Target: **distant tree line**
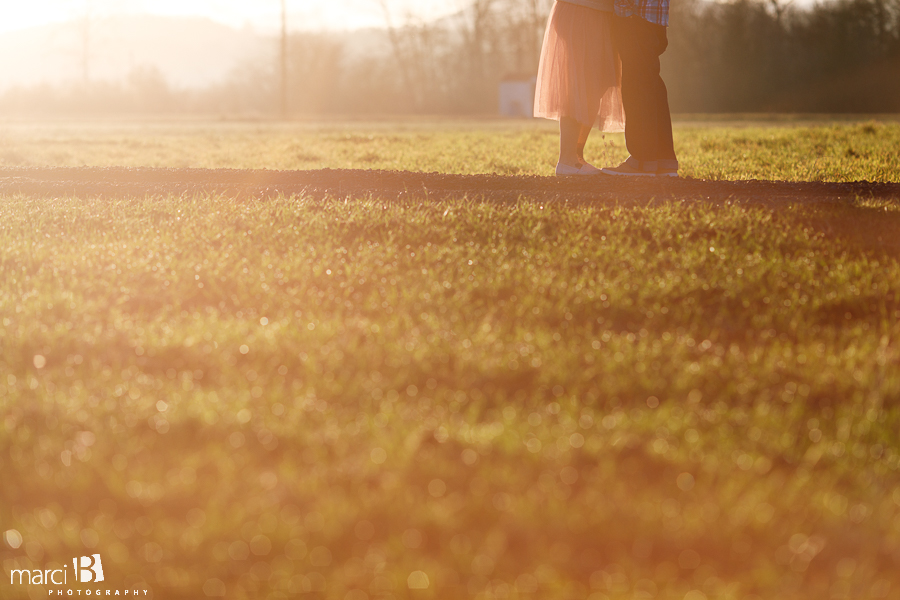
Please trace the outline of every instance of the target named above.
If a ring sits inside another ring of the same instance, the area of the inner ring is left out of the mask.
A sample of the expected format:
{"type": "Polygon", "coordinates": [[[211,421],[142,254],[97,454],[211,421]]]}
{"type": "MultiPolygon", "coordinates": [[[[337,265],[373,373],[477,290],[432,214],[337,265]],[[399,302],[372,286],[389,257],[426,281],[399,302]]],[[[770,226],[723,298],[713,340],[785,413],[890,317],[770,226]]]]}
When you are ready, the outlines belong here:
{"type": "Polygon", "coordinates": [[[802,9],[781,0],[754,1],[744,0],[712,4],[691,0],[674,0],[669,48],[664,65],[674,111],[686,112],[900,112],[900,0],[837,0],[802,9]]]}
{"type": "MultiPolygon", "coordinates": [[[[701,0],[673,0],[669,35],[670,45],[662,63],[674,112],[900,112],[900,0],[832,0],[803,9],[783,0],[735,0],[714,3],[701,0]]],[[[384,32],[366,32],[371,46],[362,50],[355,34],[311,33],[293,34],[289,44],[289,106],[292,116],[403,114],[457,115],[494,113],[499,82],[505,78],[532,77],[536,71],[543,33],[552,0],[470,0],[462,12],[438,21],[428,22],[386,14],[389,25],[384,32]]],[[[226,81],[203,90],[173,90],[158,71],[140,68],[126,82],[77,84],[66,87],[41,86],[8,90],[0,96],[0,114],[55,113],[167,113],[277,116],[279,109],[279,70],[273,59],[272,64],[246,64],[226,81]]]]}

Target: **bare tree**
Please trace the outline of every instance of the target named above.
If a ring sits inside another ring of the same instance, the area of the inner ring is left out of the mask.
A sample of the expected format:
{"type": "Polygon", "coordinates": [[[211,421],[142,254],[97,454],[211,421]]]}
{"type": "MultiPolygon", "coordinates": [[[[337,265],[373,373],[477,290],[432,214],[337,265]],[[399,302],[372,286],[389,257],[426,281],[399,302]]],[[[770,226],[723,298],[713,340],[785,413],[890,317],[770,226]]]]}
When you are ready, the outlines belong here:
{"type": "Polygon", "coordinates": [[[466,18],[464,28],[462,32],[465,46],[465,52],[470,64],[470,74],[473,84],[480,86],[484,84],[486,73],[485,56],[492,41],[496,39],[495,35],[494,10],[499,0],[471,0],[465,10],[466,18]]]}
{"type": "Polygon", "coordinates": [[[281,0],[281,18],[280,57],[280,114],[283,120],[288,114],[288,50],[287,15],[287,5],[286,0],[281,0]]]}
{"type": "Polygon", "coordinates": [[[403,34],[402,27],[396,26],[393,13],[387,0],[376,0],[383,13],[388,37],[391,45],[393,56],[403,82],[403,86],[407,91],[412,102],[413,109],[420,110],[422,106],[421,93],[422,89],[422,82],[416,80],[414,74],[413,59],[403,34]]]}
{"type": "Polygon", "coordinates": [[[511,55],[506,59],[505,68],[517,74],[536,73],[542,42],[547,20],[553,0],[503,0],[498,7],[504,16],[499,22],[502,26],[503,45],[511,55]]]}
{"type": "Polygon", "coordinates": [[[775,18],[778,23],[783,23],[786,13],[791,10],[793,4],[793,0],[768,0],[769,9],[770,9],[775,18]]]}
{"type": "Polygon", "coordinates": [[[81,25],[82,49],[82,59],[81,63],[82,71],[82,81],[85,86],[89,83],[90,73],[89,64],[90,66],[90,49],[91,31],[92,9],[91,0],[85,0],[85,10],[81,25]]]}

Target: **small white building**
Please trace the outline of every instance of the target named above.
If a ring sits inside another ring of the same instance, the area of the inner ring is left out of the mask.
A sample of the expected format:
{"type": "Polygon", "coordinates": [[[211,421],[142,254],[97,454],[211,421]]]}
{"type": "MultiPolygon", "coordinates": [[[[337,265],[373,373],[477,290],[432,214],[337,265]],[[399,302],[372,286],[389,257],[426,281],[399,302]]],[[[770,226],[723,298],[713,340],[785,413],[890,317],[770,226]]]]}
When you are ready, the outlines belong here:
{"type": "Polygon", "coordinates": [[[534,98],[536,82],[536,76],[516,74],[505,77],[499,84],[499,112],[502,116],[513,117],[534,117],[534,98]]]}

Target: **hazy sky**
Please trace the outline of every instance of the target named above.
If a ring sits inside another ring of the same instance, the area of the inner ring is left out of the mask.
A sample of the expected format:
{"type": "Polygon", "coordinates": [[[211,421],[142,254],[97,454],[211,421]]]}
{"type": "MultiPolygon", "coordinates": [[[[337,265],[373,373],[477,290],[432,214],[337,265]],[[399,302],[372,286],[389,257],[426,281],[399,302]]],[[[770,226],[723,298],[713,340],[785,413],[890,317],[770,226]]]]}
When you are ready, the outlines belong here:
{"type": "MultiPolygon", "coordinates": [[[[191,15],[205,16],[226,24],[239,27],[249,25],[262,30],[274,29],[280,23],[281,0],[0,0],[0,31],[11,31],[54,22],[67,21],[84,16],[88,10],[96,16],[143,13],[184,16],[191,15]]],[[[379,0],[287,0],[290,25],[291,29],[334,28],[354,28],[384,24],[384,13],[379,0]]],[[[392,13],[398,17],[409,14],[426,18],[449,12],[462,4],[462,0],[388,0],[392,13]]]]}
{"type": "MultiPolygon", "coordinates": [[[[143,13],[180,16],[204,16],[235,27],[251,26],[262,31],[278,29],[280,21],[281,0],[0,0],[0,32],[17,30],[49,23],[68,21],[83,17],[88,11],[98,17],[116,14],[132,14],[143,13]]],[[[385,15],[381,0],[287,0],[290,29],[351,29],[369,26],[381,26],[385,24],[385,15]]],[[[450,13],[465,5],[466,0],[386,0],[394,19],[400,20],[408,15],[426,19],[450,13]]],[[[816,0],[793,0],[795,6],[808,6],[816,0]]]]}

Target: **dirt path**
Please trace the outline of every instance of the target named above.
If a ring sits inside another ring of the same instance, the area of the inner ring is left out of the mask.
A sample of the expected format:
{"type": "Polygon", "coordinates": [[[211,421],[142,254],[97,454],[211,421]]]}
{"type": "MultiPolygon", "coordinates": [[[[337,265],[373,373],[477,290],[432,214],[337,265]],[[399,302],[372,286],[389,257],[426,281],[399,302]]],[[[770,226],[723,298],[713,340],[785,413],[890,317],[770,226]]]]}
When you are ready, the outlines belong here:
{"type": "Polygon", "coordinates": [[[803,183],[764,181],[712,181],[689,179],[623,179],[605,176],[570,178],[528,176],[456,175],[394,171],[340,170],[293,171],[149,168],[6,168],[0,168],[0,193],[19,193],[45,195],[87,195],[140,196],[162,194],[222,193],[243,197],[264,197],[305,193],[317,197],[334,196],[338,197],[374,195],[383,198],[428,198],[436,200],[466,196],[494,201],[514,201],[522,197],[539,201],[643,203],[653,200],[676,200],[736,201],[773,205],[789,202],[845,202],[859,198],[900,199],[900,184],[859,182],[845,183],[803,183]]]}

